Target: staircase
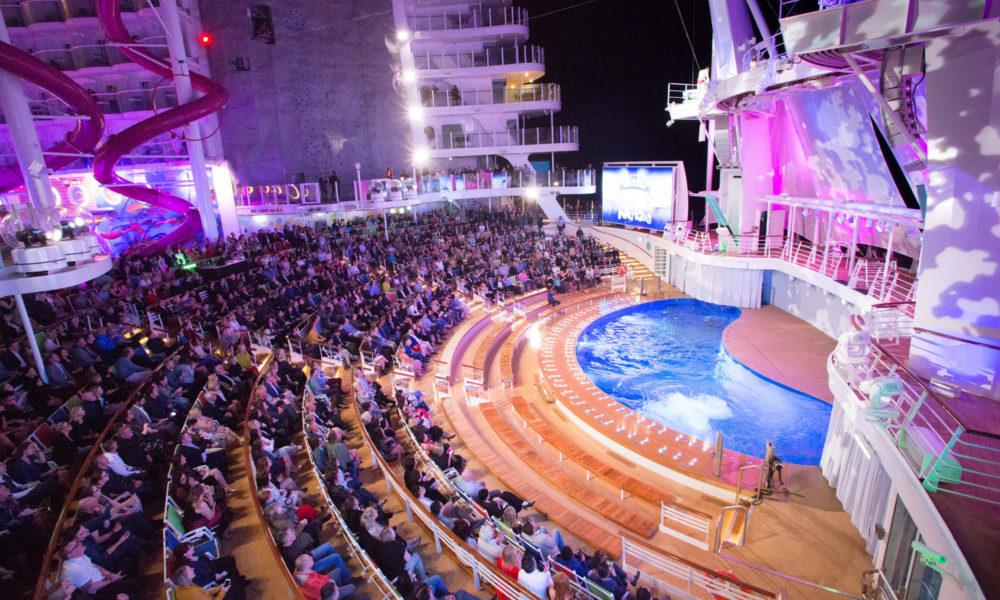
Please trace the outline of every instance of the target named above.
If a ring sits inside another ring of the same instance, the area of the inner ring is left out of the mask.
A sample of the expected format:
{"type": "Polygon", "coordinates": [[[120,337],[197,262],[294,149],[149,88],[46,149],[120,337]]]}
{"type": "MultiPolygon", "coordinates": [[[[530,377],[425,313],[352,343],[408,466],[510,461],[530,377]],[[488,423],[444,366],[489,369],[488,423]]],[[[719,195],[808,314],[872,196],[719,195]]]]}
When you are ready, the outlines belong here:
{"type": "MultiPolygon", "coordinates": [[[[891,47],[883,52],[879,77],[880,92],[888,105],[912,137],[919,138],[922,133],[916,114],[913,90],[915,83],[923,77],[924,71],[923,47],[891,47]]],[[[905,137],[897,126],[897,122],[883,112],[883,127],[890,146],[895,147],[906,143],[905,137]]],[[[904,170],[911,171],[926,168],[922,160],[904,166],[904,170]]]]}

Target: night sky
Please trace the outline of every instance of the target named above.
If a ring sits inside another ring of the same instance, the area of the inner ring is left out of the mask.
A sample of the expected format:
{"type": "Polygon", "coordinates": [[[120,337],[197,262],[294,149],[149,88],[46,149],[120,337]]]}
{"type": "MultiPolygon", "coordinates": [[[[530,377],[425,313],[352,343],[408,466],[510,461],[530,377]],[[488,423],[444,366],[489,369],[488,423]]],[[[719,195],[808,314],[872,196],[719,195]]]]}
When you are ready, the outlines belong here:
{"type": "MultiPolygon", "coordinates": [[[[529,13],[530,42],[545,47],[546,75],[539,81],[559,83],[562,90],[562,109],[555,117],[557,125],[578,125],[581,151],[561,156],[567,166],[598,168],[603,162],[633,160],[684,160],[691,191],[704,190],[706,144],[698,141],[698,124],[687,120],[666,128],[667,83],[695,83],[698,69],[681,22],[682,15],[701,69],[711,65],[711,23],[708,0],[514,0],[515,5],[525,7],[529,13]]],[[[777,28],[777,0],[758,0],[773,32],[777,28]]]]}
{"type": "MultiPolygon", "coordinates": [[[[530,42],[545,47],[546,73],[541,81],[559,83],[562,91],[562,110],[555,116],[557,125],[579,126],[580,150],[560,157],[569,166],[586,167],[589,163],[598,169],[603,162],[630,160],[684,160],[691,188],[701,190],[704,186],[705,144],[697,142],[698,124],[694,122],[678,122],[666,128],[667,82],[694,83],[697,69],[674,3],[670,0],[598,0],[579,6],[584,0],[516,0],[529,11],[530,42]],[[567,10],[546,15],[563,7],[567,10]]],[[[704,0],[678,0],[701,67],[709,66],[711,55],[711,35],[708,3],[704,0]]]]}

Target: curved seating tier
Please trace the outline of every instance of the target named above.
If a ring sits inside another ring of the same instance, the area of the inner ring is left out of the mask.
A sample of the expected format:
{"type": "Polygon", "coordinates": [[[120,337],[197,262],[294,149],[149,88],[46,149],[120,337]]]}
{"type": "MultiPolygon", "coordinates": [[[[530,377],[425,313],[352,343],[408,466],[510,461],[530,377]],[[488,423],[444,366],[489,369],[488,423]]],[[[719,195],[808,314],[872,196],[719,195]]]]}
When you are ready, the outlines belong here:
{"type": "MultiPolygon", "coordinates": [[[[434,537],[436,547],[439,552],[443,543],[458,563],[472,570],[474,584],[478,588],[481,582],[487,583],[496,591],[497,595],[515,600],[538,600],[531,592],[504,573],[494,564],[482,558],[474,549],[445,526],[420,502],[410,494],[405,485],[401,474],[397,472],[397,465],[390,464],[378,451],[365,428],[361,425],[360,429],[374,462],[382,473],[388,488],[395,492],[406,508],[407,514],[412,520],[414,514],[420,522],[434,537]]],[[[354,404],[360,415],[357,398],[354,404]]]]}
{"type": "Polygon", "coordinates": [[[259,499],[259,491],[256,480],[256,466],[251,453],[251,444],[249,426],[249,415],[255,399],[257,390],[263,383],[267,373],[274,364],[273,356],[269,355],[261,362],[258,375],[246,407],[246,412],[244,416],[244,462],[246,475],[249,481],[250,501],[254,512],[257,516],[264,536],[267,540],[267,545],[278,570],[282,573],[287,589],[287,598],[298,600],[306,600],[292,574],[286,566],[272,534],[259,499]]]}
{"type": "MultiPolygon", "coordinates": [[[[154,377],[150,376],[145,379],[127,398],[109,420],[95,441],[82,463],[74,479],[66,493],[65,499],[55,519],[55,523],[44,555],[40,564],[39,574],[32,597],[35,600],[42,600],[47,597],[48,588],[51,584],[53,575],[58,573],[62,562],[57,552],[61,546],[64,531],[73,524],[76,516],[77,496],[84,485],[94,460],[102,451],[101,446],[130,409],[134,403],[153,381],[154,377]]],[[[153,369],[154,374],[160,371],[167,361],[166,359],[153,369]]],[[[167,357],[173,356],[179,352],[179,348],[167,357]]]]}

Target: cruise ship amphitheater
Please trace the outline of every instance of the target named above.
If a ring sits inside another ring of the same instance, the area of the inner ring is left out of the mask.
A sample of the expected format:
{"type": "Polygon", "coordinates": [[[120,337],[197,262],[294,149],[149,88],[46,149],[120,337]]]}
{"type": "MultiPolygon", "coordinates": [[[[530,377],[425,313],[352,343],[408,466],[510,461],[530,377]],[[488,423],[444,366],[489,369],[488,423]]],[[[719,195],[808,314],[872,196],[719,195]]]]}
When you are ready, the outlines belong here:
{"type": "MultiPolygon", "coordinates": [[[[664,125],[697,122],[702,156],[605,156],[597,167],[578,165],[580,123],[562,123],[559,74],[547,75],[544,44],[558,53],[558,40],[530,37],[531,14],[510,0],[290,0],[256,4],[218,0],[4,0],[0,30],[0,199],[3,267],[0,271],[0,597],[13,598],[472,600],[772,599],[973,600],[1000,594],[1000,4],[973,0],[694,0],[662,11],[709,11],[713,57],[693,81],[654,81],[648,93],[662,95],[664,125]]],[[[584,2],[553,2],[547,17],[571,20],[584,2]]]]}

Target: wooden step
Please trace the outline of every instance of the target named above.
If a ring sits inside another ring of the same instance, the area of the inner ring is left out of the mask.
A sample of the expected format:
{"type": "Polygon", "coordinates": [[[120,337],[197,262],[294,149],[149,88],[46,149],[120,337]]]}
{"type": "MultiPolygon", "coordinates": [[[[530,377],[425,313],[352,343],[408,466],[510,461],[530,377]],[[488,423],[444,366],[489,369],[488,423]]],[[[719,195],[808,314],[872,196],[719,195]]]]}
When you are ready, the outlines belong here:
{"type": "Polygon", "coordinates": [[[648,538],[658,531],[658,524],[620,506],[606,499],[566,474],[539,455],[528,442],[515,432],[492,405],[480,405],[479,408],[484,418],[498,436],[519,459],[537,473],[570,497],[591,508],[607,519],[630,531],[648,538]]]}

